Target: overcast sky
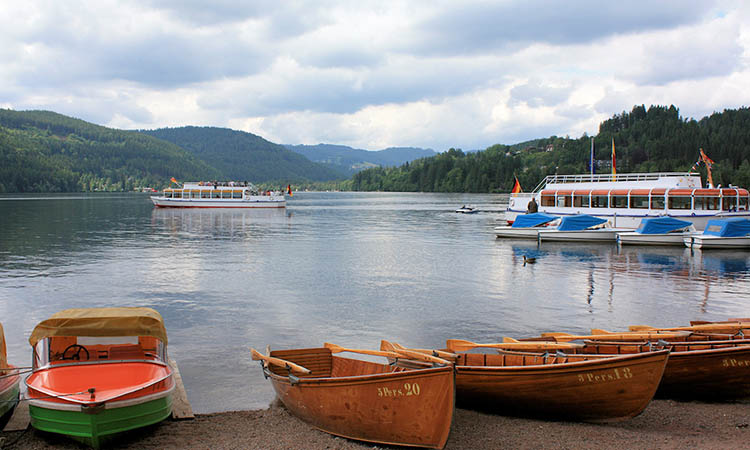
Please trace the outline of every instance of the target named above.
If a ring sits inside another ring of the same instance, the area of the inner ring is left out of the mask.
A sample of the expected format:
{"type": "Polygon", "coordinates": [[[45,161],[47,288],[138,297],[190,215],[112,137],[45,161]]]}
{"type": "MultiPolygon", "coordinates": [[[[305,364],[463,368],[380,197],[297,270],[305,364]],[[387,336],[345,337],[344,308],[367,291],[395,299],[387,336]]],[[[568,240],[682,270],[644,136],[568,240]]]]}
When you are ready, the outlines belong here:
{"type": "Polygon", "coordinates": [[[482,149],[497,143],[511,144],[539,137],[596,134],[600,122],[637,104],[677,105],[683,117],[698,119],[713,112],[750,105],[750,6],[740,1],[537,1],[378,1],[104,0],[26,0],[0,2],[0,108],[50,110],[110,127],[132,129],[201,125],[227,127],[257,134],[279,144],[333,143],[374,150],[394,146],[417,146],[443,151],[449,148],[482,149]]]}

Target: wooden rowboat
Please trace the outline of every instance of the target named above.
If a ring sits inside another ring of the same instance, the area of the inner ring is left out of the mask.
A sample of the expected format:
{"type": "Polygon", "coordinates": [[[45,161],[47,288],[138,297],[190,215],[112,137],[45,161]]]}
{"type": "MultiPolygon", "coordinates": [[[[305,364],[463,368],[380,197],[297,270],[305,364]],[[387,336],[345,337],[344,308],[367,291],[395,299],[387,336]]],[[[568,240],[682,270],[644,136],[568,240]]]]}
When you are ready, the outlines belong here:
{"type": "Polygon", "coordinates": [[[586,341],[585,347],[572,349],[575,353],[604,355],[643,354],[659,350],[667,349],[671,352],[656,396],[661,397],[692,399],[730,400],[750,396],[750,340],[735,339],[722,341],[655,342],[643,342],[639,343],[627,342],[586,341]]]}
{"type": "MultiPolygon", "coordinates": [[[[476,353],[458,353],[455,363],[456,375],[456,397],[459,405],[504,414],[599,422],[623,420],[639,414],[650,402],[657,388],[669,355],[667,351],[605,359],[583,355],[559,357],[553,356],[476,353]]],[[[448,351],[454,351],[448,340],[448,351]]],[[[387,343],[382,343],[381,348],[387,348],[387,343]]],[[[485,348],[489,344],[479,344],[485,348]]]]}
{"type": "Polygon", "coordinates": [[[64,310],[39,323],[33,331],[29,340],[32,347],[33,372],[26,380],[32,426],[39,430],[63,434],[96,448],[120,433],[160,422],[171,414],[175,383],[166,353],[167,337],[161,315],[151,308],[84,308],[64,310]]]}
{"type": "Polygon", "coordinates": [[[7,363],[7,354],[4,333],[2,325],[0,325],[0,424],[6,423],[18,402],[20,389],[19,388],[19,377],[17,368],[7,363]]]}
{"type": "Polygon", "coordinates": [[[337,356],[333,352],[346,351],[398,358],[398,353],[345,349],[328,343],[328,347],[274,351],[265,356],[252,349],[253,359],[262,361],[263,373],[270,380],[278,397],[293,414],[318,429],[338,436],[381,444],[438,448],[444,448],[449,435],[454,408],[455,380],[452,366],[442,359],[426,358],[432,361],[439,361],[446,364],[434,367],[407,369],[396,365],[384,364],[337,356]]]}

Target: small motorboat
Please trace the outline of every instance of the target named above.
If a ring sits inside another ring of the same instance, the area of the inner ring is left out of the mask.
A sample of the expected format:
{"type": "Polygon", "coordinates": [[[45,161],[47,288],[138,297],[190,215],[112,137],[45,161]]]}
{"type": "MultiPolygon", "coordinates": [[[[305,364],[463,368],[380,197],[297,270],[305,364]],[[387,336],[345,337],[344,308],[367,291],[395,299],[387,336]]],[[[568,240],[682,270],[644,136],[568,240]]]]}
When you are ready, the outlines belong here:
{"type": "Polygon", "coordinates": [[[632,231],[632,229],[611,227],[609,223],[606,219],[584,214],[577,215],[567,216],[562,217],[560,223],[556,228],[539,231],[538,235],[539,241],[569,241],[600,242],[604,241],[611,242],[615,241],[619,232],[632,231]]]}
{"type": "Polygon", "coordinates": [[[684,237],[683,241],[685,246],[700,249],[727,249],[750,248],[750,219],[744,218],[727,218],[723,219],[712,219],[708,221],[706,227],[702,233],[694,233],[684,237]]]}
{"type": "Polygon", "coordinates": [[[621,232],[617,234],[617,241],[623,245],[633,244],[638,245],[683,245],[683,239],[696,231],[692,222],[682,220],[667,216],[662,217],[644,218],[636,230],[628,232],[621,232]]]}
{"type": "Polygon", "coordinates": [[[539,231],[545,229],[552,229],[551,225],[560,217],[544,213],[529,213],[531,214],[518,215],[510,226],[500,226],[493,228],[497,238],[509,238],[532,239],[537,239],[539,231]]]}
{"type": "Polygon", "coordinates": [[[479,212],[479,211],[476,207],[464,205],[454,211],[457,213],[466,214],[471,214],[479,212]]]}
{"type": "Polygon", "coordinates": [[[16,406],[19,399],[19,375],[16,367],[8,364],[4,332],[1,324],[0,326],[0,423],[5,423],[16,406]]]}
{"type": "Polygon", "coordinates": [[[320,348],[271,351],[267,356],[251,349],[252,359],[262,361],[263,375],[270,379],[277,396],[293,414],[318,429],[339,436],[378,444],[443,448],[448,438],[454,409],[454,379],[453,367],[449,362],[429,356],[423,360],[436,362],[437,365],[420,368],[406,368],[386,363],[378,363],[332,355],[344,351],[399,359],[400,355],[392,352],[346,349],[329,343],[320,348]]]}
{"type": "Polygon", "coordinates": [[[161,315],[153,309],[140,307],[121,308],[92,308],[70,309],[56,313],[36,326],[29,339],[32,349],[32,374],[26,379],[31,425],[41,431],[63,434],[96,448],[120,433],[160,422],[171,414],[175,381],[167,356],[167,335],[161,315]]]}

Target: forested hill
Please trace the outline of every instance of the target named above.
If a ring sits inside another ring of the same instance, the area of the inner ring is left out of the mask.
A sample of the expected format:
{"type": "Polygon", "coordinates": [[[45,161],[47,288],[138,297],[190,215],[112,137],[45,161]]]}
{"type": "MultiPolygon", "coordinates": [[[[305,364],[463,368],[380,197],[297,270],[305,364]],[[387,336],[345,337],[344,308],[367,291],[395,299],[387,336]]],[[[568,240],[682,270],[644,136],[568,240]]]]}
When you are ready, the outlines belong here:
{"type": "Polygon", "coordinates": [[[416,159],[433,156],[436,154],[433,150],[409,147],[394,147],[376,151],[369,151],[341,145],[323,144],[315,145],[285,145],[286,148],[303,155],[312,161],[327,165],[339,171],[346,173],[348,177],[364,169],[379,166],[397,166],[416,159]]]}
{"type": "Polygon", "coordinates": [[[291,181],[305,180],[322,181],[348,178],[347,174],[314,162],[280,145],[272,143],[260,137],[250,133],[223,128],[187,126],[183,127],[141,131],[147,134],[176,144],[192,153],[197,158],[217,168],[224,174],[226,179],[245,180],[256,182],[266,182],[281,181],[285,184],[291,181]]]}
{"type": "MultiPolygon", "coordinates": [[[[642,105],[633,107],[632,111],[618,114],[600,124],[598,135],[594,136],[595,156],[595,172],[600,173],[611,173],[612,140],[615,145],[617,173],[666,171],[671,172],[687,172],[698,159],[701,147],[713,161],[713,179],[716,184],[750,187],[750,109],[726,110],[698,120],[682,118],[675,106],[652,106],[648,108],[642,105]]],[[[353,176],[351,186],[353,190],[448,192],[510,192],[516,175],[524,191],[532,191],[546,175],[589,173],[591,138],[585,135],[577,139],[562,138],[554,136],[512,146],[495,145],[477,153],[465,153],[458,149],[451,149],[434,157],[417,160],[394,168],[376,168],[364,170],[353,176]]],[[[700,170],[705,181],[705,167],[701,165],[700,170]]]]}
{"type": "Polygon", "coordinates": [[[16,111],[0,109],[0,192],[65,192],[107,190],[131,190],[140,187],[165,185],[172,176],[181,179],[212,179],[221,177],[221,173],[216,169],[202,162],[178,146],[137,132],[111,129],[48,111],[16,111]]]}

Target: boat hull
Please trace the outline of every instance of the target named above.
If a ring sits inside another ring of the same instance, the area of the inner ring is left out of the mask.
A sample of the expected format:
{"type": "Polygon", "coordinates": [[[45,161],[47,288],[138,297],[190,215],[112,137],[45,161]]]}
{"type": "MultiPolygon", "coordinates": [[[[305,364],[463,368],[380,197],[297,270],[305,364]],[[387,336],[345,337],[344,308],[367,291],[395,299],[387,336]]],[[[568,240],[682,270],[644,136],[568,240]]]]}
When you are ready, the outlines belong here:
{"type": "Polygon", "coordinates": [[[573,230],[569,231],[549,230],[545,230],[539,231],[538,235],[540,241],[582,242],[615,242],[618,234],[616,233],[626,231],[621,229],[601,229],[597,230],[573,230]]]}
{"type": "MultiPolygon", "coordinates": [[[[338,436],[381,444],[438,448],[443,448],[449,435],[454,407],[454,376],[452,367],[445,367],[366,374],[367,369],[354,376],[335,376],[336,368],[331,376],[320,378],[301,377],[297,382],[264,369],[278,397],[293,414],[318,429],[338,436]]],[[[307,349],[272,352],[271,355],[311,367],[311,350],[328,350],[324,349],[307,349]]],[[[362,361],[332,356],[334,366],[359,365],[362,361]]],[[[369,369],[379,366],[393,370],[389,366],[364,362],[369,369]]],[[[317,353],[323,361],[327,356],[317,353]]]]}
{"type": "Polygon", "coordinates": [[[656,245],[661,246],[666,245],[673,246],[671,245],[680,246],[684,245],[683,241],[685,237],[689,236],[689,233],[677,233],[655,234],[645,234],[634,232],[622,232],[617,234],[617,241],[623,245],[656,245]]]}
{"type": "Polygon", "coordinates": [[[684,238],[684,246],[701,249],[727,249],[750,248],[750,237],[723,237],[708,235],[704,236],[699,234],[690,236],[684,238]]]}
{"type": "Polygon", "coordinates": [[[286,208],[286,202],[284,196],[256,196],[246,199],[202,199],[198,198],[186,199],[178,199],[152,196],[151,200],[156,207],[173,208],[286,208]]]}
{"type": "Polygon", "coordinates": [[[501,227],[495,227],[494,231],[497,238],[529,239],[537,240],[540,228],[536,227],[528,228],[522,227],[518,227],[514,228],[510,226],[503,226],[501,227]]]}
{"type": "Polygon", "coordinates": [[[516,366],[491,365],[505,355],[477,354],[461,354],[456,370],[456,387],[458,404],[502,414],[540,416],[560,419],[599,422],[617,421],[632,417],[642,412],[651,400],[661,379],[668,356],[668,351],[646,355],[634,355],[621,358],[605,358],[582,362],[516,366]]]}
{"type": "MultiPolygon", "coordinates": [[[[16,373],[11,375],[10,371],[5,371],[5,372],[0,379],[0,423],[4,423],[18,403],[20,390],[19,383],[20,376],[16,373]]],[[[14,369],[14,366],[9,365],[9,369],[14,369]]]]}

